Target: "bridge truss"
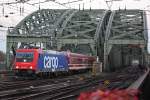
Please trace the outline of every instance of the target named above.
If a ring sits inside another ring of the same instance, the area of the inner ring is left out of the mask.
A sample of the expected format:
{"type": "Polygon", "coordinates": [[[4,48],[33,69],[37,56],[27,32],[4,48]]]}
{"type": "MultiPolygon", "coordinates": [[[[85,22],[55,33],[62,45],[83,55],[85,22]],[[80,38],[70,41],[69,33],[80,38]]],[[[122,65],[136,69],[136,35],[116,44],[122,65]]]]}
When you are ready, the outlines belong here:
{"type": "Polygon", "coordinates": [[[132,65],[135,61],[139,61],[139,62],[142,66],[145,62],[145,55],[147,52],[147,42],[148,38],[147,33],[145,12],[141,10],[117,10],[119,11],[114,11],[112,12],[110,17],[108,26],[106,31],[104,47],[104,69],[107,70],[114,70],[117,68],[121,67],[128,66],[132,65]]]}
{"type": "Polygon", "coordinates": [[[10,66],[10,59],[12,55],[10,52],[12,47],[12,45],[15,49],[22,48],[29,48],[38,47],[36,46],[42,47],[46,49],[61,50],[69,50],[73,52],[83,53],[84,54],[98,56],[102,59],[103,59],[103,52],[104,48],[103,47],[106,28],[107,24],[108,24],[109,18],[111,12],[110,11],[102,10],[76,10],[72,9],[62,10],[43,9],[32,13],[22,20],[15,28],[11,29],[8,31],[7,40],[7,66],[10,66]]]}
{"type": "Polygon", "coordinates": [[[70,50],[70,51],[84,54],[98,56],[103,63],[104,67],[103,69],[107,71],[112,71],[118,68],[131,65],[134,61],[138,60],[140,64],[145,64],[145,55],[147,51],[147,28],[146,21],[145,12],[141,10],[118,10],[114,11],[100,10],[82,10],[68,9],[62,10],[54,9],[56,10],[48,9],[43,9],[32,13],[25,18],[14,28],[8,31],[7,40],[7,67],[11,66],[10,59],[12,55],[10,51],[13,46],[15,49],[22,48],[30,48],[41,47],[46,49],[61,50],[70,50]]]}

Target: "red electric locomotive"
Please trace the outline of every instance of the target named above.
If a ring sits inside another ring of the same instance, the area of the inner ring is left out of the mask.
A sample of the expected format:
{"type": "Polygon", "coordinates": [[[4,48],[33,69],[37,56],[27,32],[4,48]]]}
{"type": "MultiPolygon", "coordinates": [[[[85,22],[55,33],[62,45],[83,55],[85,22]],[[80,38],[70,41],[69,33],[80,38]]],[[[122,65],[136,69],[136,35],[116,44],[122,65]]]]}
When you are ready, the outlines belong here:
{"type": "Polygon", "coordinates": [[[96,61],[96,58],[94,57],[81,54],[73,53],[66,51],[68,52],[61,52],[49,50],[35,49],[19,49],[17,50],[16,51],[15,64],[14,69],[17,74],[21,74],[25,72],[25,73],[32,74],[37,74],[41,72],[43,73],[46,72],[53,72],[53,73],[62,71],[64,72],[68,72],[74,70],[78,71],[81,70],[91,69],[94,61],[96,61]]]}
{"type": "Polygon", "coordinates": [[[26,72],[30,74],[35,73],[37,69],[36,64],[37,66],[37,62],[39,51],[38,53],[37,49],[19,49],[17,50],[16,51],[15,62],[14,66],[15,65],[14,67],[15,73],[20,74],[22,74],[23,72],[27,73],[26,72]]]}

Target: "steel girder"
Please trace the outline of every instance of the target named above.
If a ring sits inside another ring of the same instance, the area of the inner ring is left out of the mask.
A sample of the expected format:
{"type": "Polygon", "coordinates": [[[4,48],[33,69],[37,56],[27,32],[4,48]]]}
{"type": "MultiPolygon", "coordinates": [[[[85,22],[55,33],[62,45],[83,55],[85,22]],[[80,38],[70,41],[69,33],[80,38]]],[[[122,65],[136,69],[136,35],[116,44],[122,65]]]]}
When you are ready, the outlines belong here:
{"type": "MultiPolygon", "coordinates": [[[[16,35],[21,36],[25,36],[25,38],[28,36],[37,36],[39,37],[44,35],[45,36],[49,37],[49,41],[47,41],[47,44],[45,48],[50,48],[55,45],[54,40],[55,42],[55,38],[57,34],[57,33],[62,25],[63,21],[67,19],[67,17],[75,10],[58,10],[42,9],[44,10],[40,10],[33,13],[22,20],[14,29],[10,30],[9,29],[8,40],[9,42],[9,37],[16,35]],[[50,44],[52,45],[49,45],[50,44]]],[[[28,43],[31,44],[32,40],[28,41],[27,40],[26,44],[28,44],[28,43]]],[[[22,43],[24,44],[20,44],[23,45],[25,44],[25,43],[22,43]]],[[[33,44],[35,44],[34,42],[33,44]]]]}
{"type": "Polygon", "coordinates": [[[17,49],[18,48],[29,48],[38,44],[42,45],[40,44],[42,43],[44,47],[44,48],[51,49],[49,48],[54,48],[57,35],[58,30],[59,32],[60,27],[62,27],[64,22],[74,11],[75,10],[60,10],[54,9],[56,10],[48,9],[42,9],[44,10],[39,10],[35,12],[34,12],[23,19],[15,28],[8,30],[7,41],[7,67],[10,66],[10,56],[13,54],[10,54],[11,48],[12,46],[17,49]],[[20,47],[18,47],[18,44],[20,44],[20,47]]]}
{"type": "Polygon", "coordinates": [[[84,54],[93,55],[97,55],[101,57],[99,58],[104,58],[101,56],[103,51],[104,36],[105,32],[109,17],[110,13],[109,11],[101,10],[78,10],[80,11],[76,11],[67,21],[68,22],[64,24],[64,28],[59,32],[58,41],[57,43],[58,49],[69,50],[73,52],[76,52],[84,54]]]}
{"type": "Polygon", "coordinates": [[[133,60],[139,60],[140,64],[144,64],[144,55],[147,45],[147,32],[143,29],[146,29],[146,21],[144,12],[140,10],[116,10],[118,11],[113,11],[111,14],[108,26],[106,32],[104,47],[104,70],[111,71],[109,70],[114,70],[118,67],[131,65],[133,60]]]}
{"type": "Polygon", "coordinates": [[[29,48],[33,46],[35,46],[40,43],[40,47],[42,43],[44,47],[44,48],[49,49],[67,50],[68,49],[74,52],[78,52],[87,54],[92,55],[98,55],[102,60],[103,51],[103,47],[106,28],[109,19],[110,11],[100,10],[86,10],[82,11],[80,10],[56,10],[44,9],[35,12],[24,18],[14,29],[10,30],[8,30],[7,41],[7,67],[10,66],[10,56],[13,54],[10,54],[11,48],[12,46],[17,49],[18,48],[29,48]],[[20,46],[17,45],[19,44],[20,46]]]}

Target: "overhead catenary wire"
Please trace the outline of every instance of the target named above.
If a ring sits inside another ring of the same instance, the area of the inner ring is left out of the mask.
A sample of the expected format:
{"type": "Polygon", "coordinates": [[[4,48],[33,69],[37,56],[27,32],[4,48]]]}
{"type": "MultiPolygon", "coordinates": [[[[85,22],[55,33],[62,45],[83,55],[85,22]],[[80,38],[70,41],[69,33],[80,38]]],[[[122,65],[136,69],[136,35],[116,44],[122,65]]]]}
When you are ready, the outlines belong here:
{"type": "MultiPolygon", "coordinates": [[[[17,11],[19,11],[20,15],[23,15],[24,13],[29,14],[29,13],[34,11],[25,9],[24,4],[28,4],[28,5],[32,6],[34,5],[30,5],[30,4],[26,2],[27,3],[23,2],[9,2],[7,3],[1,3],[0,6],[2,6],[2,13],[4,17],[5,13],[5,6],[8,8],[13,9],[17,11]],[[14,4],[20,4],[20,7],[16,6],[18,5],[14,6],[14,4]],[[11,7],[10,8],[10,6],[11,6],[11,7]]],[[[30,0],[26,0],[28,1],[30,0]]]]}
{"type": "Polygon", "coordinates": [[[105,0],[106,3],[109,10],[111,10],[112,4],[113,4],[113,0],[105,0]]]}
{"type": "MultiPolygon", "coordinates": [[[[63,3],[57,2],[59,1],[51,0],[46,0],[41,2],[40,0],[38,3],[34,3],[30,4],[31,3],[27,2],[31,0],[27,0],[23,1],[11,2],[8,2],[0,3],[0,6],[3,5],[3,12],[2,10],[4,16],[4,5],[15,7],[15,8],[12,8],[16,10],[18,11],[18,8],[17,6],[13,6],[15,4],[19,4],[23,6],[20,6],[19,10],[20,14],[20,15],[24,15],[22,14],[25,13],[30,14],[27,12],[29,11],[25,12],[26,11],[26,7],[25,9],[24,4],[27,4],[33,7],[37,7],[35,8],[40,9],[41,5],[39,4],[44,3],[49,2],[53,2],[62,6],[66,8],[73,9],[70,5],[68,8],[67,4],[69,4],[79,2],[84,0],[76,0],[63,3]],[[34,5],[38,4],[40,5],[39,6],[39,7],[34,5]],[[17,9],[15,9],[16,7],[17,7],[17,9]]],[[[31,12],[30,10],[29,12],[31,12]]]]}
{"type": "Polygon", "coordinates": [[[40,9],[41,4],[40,6],[40,0],[39,1],[39,11],[41,8],[40,9]]]}
{"type": "MultiPolygon", "coordinates": [[[[28,3],[28,4],[30,4],[30,5],[36,5],[39,4],[39,3],[42,4],[42,3],[50,2],[51,1],[51,2],[56,0],[45,0],[45,1],[40,1],[35,3],[31,3],[32,4],[28,3]]],[[[27,3],[27,2],[26,3],[27,3]]]]}
{"type": "MultiPolygon", "coordinates": [[[[61,3],[54,0],[45,0],[44,2],[40,2],[41,1],[39,0],[40,1],[37,3],[32,4],[28,3],[27,1],[28,1],[30,0],[27,0],[26,2],[17,1],[18,2],[9,2],[1,3],[0,6],[3,6],[2,10],[3,16],[5,15],[4,12],[5,14],[4,5],[6,5],[8,7],[11,9],[14,9],[15,10],[20,12],[20,15],[23,15],[25,13],[29,14],[29,12],[34,12],[32,11],[27,10],[24,6],[24,4],[27,4],[33,7],[36,7],[38,11],[40,8],[41,10],[41,4],[40,6],[41,3],[50,2],[50,1],[60,5],[66,8],[72,9],[72,7],[69,7],[65,5],[66,4],[68,3],[62,4],[64,3],[61,3]],[[14,4],[20,4],[20,7],[16,6],[13,6],[14,4]],[[39,7],[35,6],[35,4],[39,4],[39,7]],[[11,8],[9,7],[10,6],[11,6],[11,8]],[[12,7],[15,7],[13,8],[12,8],[12,7]],[[18,9],[19,7],[19,11],[18,9]]],[[[77,0],[76,0],[76,1],[68,2],[69,3],[77,2],[77,1],[77,0]]],[[[79,0],[78,1],[80,1],[82,0],[79,0]]]]}
{"type": "Polygon", "coordinates": [[[59,2],[54,1],[54,3],[58,4],[65,7],[65,8],[74,9],[71,7],[69,7],[59,2]]]}
{"type": "MultiPolygon", "coordinates": [[[[13,9],[20,12],[19,8],[20,10],[20,8],[16,6],[10,5],[9,4],[8,8],[13,9]]],[[[25,12],[24,10],[24,13],[29,14],[29,12],[32,12],[30,10],[26,10],[25,12]]]]}
{"type": "MultiPolygon", "coordinates": [[[[31,3],[33,4],[28,3],[26,4],[32,5],[33,5],[33,6],[38,4],[39,5],[43,3],[49,2],[53,2],[62,6],[66,8],[72,9],[72,7],[70,7],[66,6],[67,3],[64,4],[56,1],[54,0],[46,0],[44,1],[40,2],[42,1],[35,3],[31,3]]],[[[82,0],[77,0],[80,1],[82,0]]],[[[69,1],[68,3],[70,3],[69,1]]],[[[75,1],[74,0],[74,2],[75,2],[75,1]]],[[[76,2],[77,2],[77,1],[76,0],[76,2]]],[[[73,3],[73,2],[72,1],[72,3],[73,3]]]]}
{"type": "Polygon", "coordinates": [[[73,3],[81,1],[84,1],[82,0],[73,0],[75,1],[71,1],[63,3],[62,4],[64,5],[73,3]]]}
{"type": "MultiPolygon", "coordinates": [[[[18,7],[17,3],[15,6],[14,4],[4,5],[8,8],[13,9],[17,11],[18,11],[18,13],[22,12],[23,13],[29,14],[34,11],[32,9],[28,10],[30,9],[26,9],[26,7],[24,7],[25,4],[28,4],[29,5],[28,3],[23,3],[23,6],[22,4],[23,7],[18,7]]],[[[30,5],[30,6],[34,6],[32,5],[30,5]]],[[[38,7],[37,6],[37,8],[38,8],[38,7]]],[[[36,10],[36,9],[35,8],[35,10],[36,10]]]]}
{"type": "Polygon", "coordinates": [[[0,6],[5,5],[15,4],[20,3],[24,3],[29,1],[31,0],[21,0],[17,1],[17,0],[14,2],[4,2],[3,0],[3,3],[0,3],[0,6]]]}
{"type": "MultiPolygon", "coordinates": [[[[17,6],[17,3],[16,5],[12,4],[7,4],[9,5],[3,5],[2,8],[2,13],[4,17],[6,10],[5,8],[9,9],[7,8],[12,9],[18,11],[22,13],[25,13],[30,14],[28,13],[33,11],[32,10],[28,11],[30,10],[24,9],[24,4],[20,5],[20,7],[17,6]],[[25,10],[27,11],[24,11],[25,10]]],[[[21,3],[20,2],[20,4],[21,4],[21,3]]]]}

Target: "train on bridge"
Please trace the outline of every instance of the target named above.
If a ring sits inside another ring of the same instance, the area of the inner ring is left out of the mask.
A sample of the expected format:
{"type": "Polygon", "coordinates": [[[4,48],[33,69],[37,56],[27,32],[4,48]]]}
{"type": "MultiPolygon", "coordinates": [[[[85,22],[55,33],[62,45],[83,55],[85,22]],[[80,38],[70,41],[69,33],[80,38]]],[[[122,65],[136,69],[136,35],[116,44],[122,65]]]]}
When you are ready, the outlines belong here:
{"type": "Polygon", "coordinates": [[[16,54],[14,62],[14,66],[13,68],[17,76],[18,75],[37,75],[41,73],[52,73],[54,74],[60,72],[68,72],[75,71],[88,70],[92,68],[93,62],[97,61],[96,60],[96,58],[92,56],[89,56],[81,54],[73,53],[69,51],[62,51],[62,52],[50,50],[34,49],[18,49],[17,51],[16,49],[16,54]]]}

